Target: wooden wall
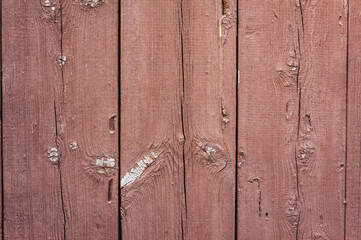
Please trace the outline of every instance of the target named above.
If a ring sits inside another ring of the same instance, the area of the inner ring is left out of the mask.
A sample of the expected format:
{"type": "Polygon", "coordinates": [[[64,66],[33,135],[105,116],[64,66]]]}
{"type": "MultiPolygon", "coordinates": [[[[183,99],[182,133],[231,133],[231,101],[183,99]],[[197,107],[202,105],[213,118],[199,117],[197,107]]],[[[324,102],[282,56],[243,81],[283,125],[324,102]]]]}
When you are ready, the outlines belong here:
{"type": "Polygon", "coordinates": [[[230,239],[361,239],[361,161],[361,32],[361,5],[355,0],[256,0],[252,1],[238,0],[201,1],[189,0],[2,0],[1,5],[1,76],[2,86],[1,109],[1,239],[230,239]]]}

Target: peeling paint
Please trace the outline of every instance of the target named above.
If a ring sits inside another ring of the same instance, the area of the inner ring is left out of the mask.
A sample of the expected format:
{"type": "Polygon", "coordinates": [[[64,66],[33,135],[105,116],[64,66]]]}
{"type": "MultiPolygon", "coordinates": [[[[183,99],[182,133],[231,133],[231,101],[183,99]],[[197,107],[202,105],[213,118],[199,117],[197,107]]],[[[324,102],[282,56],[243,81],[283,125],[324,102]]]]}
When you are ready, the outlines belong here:
{"type": "Polygon", "coordinates": [[[223,14],[221,18],[219,20],[219,37],[222,41],[222,45],[223,45],[227,42],[226,41],[228,35],[228,31],[232,26],[232,22],[233,18],[231,12],[229,8],[229,5],[226,0],[222,3],[224,4],[223,10],[223,14]]]}
{"type": "Polygon", "coordinates": [[[34,134],[34,129],[37,125],[37,122],[33,122],[31,125],[31,134],[34,134]]]}
{"type": "Polygon", "coordinates": [[[67,59],[67,57],[65,56],[60,56],[58,60],[59,64],[62,66],[66,63],[67,59]]]}
{"type": "Polygon", "coordinates": [[[40,17],[43,21],[53,22],[57,22],[60,18],[60,13],[59,4],[54,0],[41,0],[40,2],[40,6],[42,11],[40,17]]]}
{"type": "Polygon", "coordinates": [[[74,141],[70,143],[69,148],[72,150],[76,150],[78,147],[78,145],[76,141],[74,141]]]}
{"type": "Polygon", "coordinates": [[[116,165],[115,158],[109,157],[100,157],[96,158],[95,157],[95,161],[91,163],[91,168],[95,171],[100,174],[111,174],[113,169],[115,166],[116,165]]]}
{"type": "Polygon", "coordinates": [[[144,170],[148,167],[156,160],[159,155],[158,155],[153,152],[151,152],[151,153],[144,156],[144,158],[139,161],[138,160],[137,167],[133,168],[128,172],[125,175],[121,180],[121,188],[122,188],[129,185],[133,183],[143,174],[144,170]]]}
{"type": "Polygon", "coordinates": [[[113,158],[106,157],[108,158],[103,157],[99,159],[96,159],[95,165],[100,167],[107,168],[114,168],[115,166],[115,159],[113,158]]]}
{"type": "Polygon", "coordinates": [[[52,162],[54,163],[58,161],[59,157],[59,153],[57,148],[53,147],[49,149],[48,152],[48,159],[52,162]]]}
{"type": "Polygon", "coordinates": [[[100,6],[102,3],[103,5],[103,0],[82,0],[82,1],[85,6],[90,6],[88,7],[94,8],[100,6]]]}
{"type": "Polygon", "coordinates": [[[206,146],[206,152],[209,157],[211,156],[211,153],[215,153],[217,151],[213,148],[208,146],[207,148],[206,146]]]}

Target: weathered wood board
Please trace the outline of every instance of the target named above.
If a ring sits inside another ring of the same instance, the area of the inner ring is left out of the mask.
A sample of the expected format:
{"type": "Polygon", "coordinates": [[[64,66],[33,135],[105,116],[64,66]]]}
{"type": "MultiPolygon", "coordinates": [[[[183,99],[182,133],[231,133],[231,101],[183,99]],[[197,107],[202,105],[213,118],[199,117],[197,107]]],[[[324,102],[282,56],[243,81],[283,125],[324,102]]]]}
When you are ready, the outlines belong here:
{"type": "Polygon", "coordinates": [[[118,7],[118,1],[99,2],[95,5],[90,5],[84,1],[45,1],[33,2],[34,1],[3,2],[2,8],[3,16],[2,34],[3,64],[3,106],[5,126],[3,134],[4,150],[3,154],[4,176],[4,205],[8,206],[4,212],[4,239],[81,239],[85,236],[97,239],[114,239],[118,237],[118,118],[117,81],[118,7]]]}
{"type": "Polygon", "coordinates": [[[236,154],[235,141],[236,137],[236,52],[237,6],[236,1],[202,1],[182,0],[183,19],[183,52],[184,74],[184,87],[183,120],[185,132],[185,190],[186,206],[185,239],[234,239],[235,233],[235,190],[236,176],[235,172],[236,154]]]}
{"type": "Polygon", "coordinates": [[[182,128],[182,59],[181,36],[181,0],[173,0],[165,2],[159,0],[154,1],[142,0],[138,1],[124,0],[121,4],[121,115],[121,201],[122,233],[123,239],[182,239],[182,218],[184,218],[183,177],[183,150],[184,138],[182,128]]]}
{"type": "Polygon", "coordinates": [[[62,87],[59,92],[59,106],[57,110],[61,153],[62,154],[60,162],[62,176],[63,198],[66,223],[65,227],[66,239],[81,239],[85,236],[94,239],[118,239],[118,174],[119,170],[118,155],[118,34],[118,0],[102,1],[84,1],[64,0],[62,8],[62,74],[63,78],[62,87]]]}
{"type": "Polygon", "coordinates": [[[239,9],[239,69],[240,73],[239,96],[239,123],[238,216],[238,239],[265,239],[269,236],[279,239],[305,238],[342,239],[344,234],[344,196],[346,117],[346,64],[347,42],[347,2],[337,1],[322,2],[318,1],[257,1],[252,3],[240,2],[239,9]]]}
{"type": "Polygon", "coordinates": [[[61,186],[59,164],[50,160],[57,158],[57,152],[52,150],[57,149],[57,135],[55,103],[62,80],[61,69],[57,58],[61,51],[61,38],[60,13],[57,7],[55,11],[44,4],[20,1],[2,1],[2,68],[3,72],[2,99],[3,120],[7,123],[3,125],[3,188],[4,224],[4,239],[64,239],[64,218],[61,197],[61,186]]]}
{"type": "Polygon", "coordinates": [[[361,25],[361,18],[360,14],[361,10],[361,6],[358,1],[351,0],[349,1],[348,54],[348,83],[347,90],[348,96],[347,103],[347,141],[346,184],[346,199],[345,204],[346,208],[345,217],[345,231],[346,239],[361,239],[361,201],[361,180],[360,178],[361,164],[360,160],[361,156],[361,127],[360,123],[361,113],[361,86],[360,82],[361,74],[361,35],[359,29],[361,25]]]}
{"type": "Polygon", "coordinates": [[[296,143],[297,135],[299,107],[299,97],[300,45],[298,39],[300,28],[300,11],[293,1],[254,1],[250,3],[240,1],[239,5],[238,54],[238,69],[239,73],[238,92],[238,210],[237,218],[238,222],[238,239],[266,239],[270,236],[275,239],[296,239],[299,222],[299,198],[297,188],[296,143]]]}
{"type": "Polygon", "coordinates": [[[333,239],[344,239],[344,202],[346,135],[346,101],[347,17],[347,2],[334,0],[325,2],[302,1],[299,3],[302,13],[303,30],[300,36],[300,45],[301,51],[299,85],[300,89],[300,121],[297,153],[298,171],[298,185],[300,196],[300,223],[298,237],[306,239],[314,238],[333,239]]]}
{"type": "Polygon", "coordinates": [[[24,1],[1,1],[1,80],[2,84],[0,130],[1,139],[0,190],[2,196],[0,204],[1,239],[267,239],[359,239],[361,226],[360,158],[361,154],[360,96],[361,8],[356,0],[256,0],[252,1],[230,0],[211,1],[177,0],[164,1],[130,0],[54,0],[24,1]]]}

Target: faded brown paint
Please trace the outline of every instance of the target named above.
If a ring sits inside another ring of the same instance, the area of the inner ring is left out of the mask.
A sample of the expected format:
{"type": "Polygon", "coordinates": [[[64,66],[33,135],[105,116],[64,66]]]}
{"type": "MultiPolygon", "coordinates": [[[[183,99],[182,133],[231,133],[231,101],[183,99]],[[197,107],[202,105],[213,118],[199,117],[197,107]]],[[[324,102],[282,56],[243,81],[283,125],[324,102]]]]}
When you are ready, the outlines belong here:
{"type": "Polygon", "coordinates": [[[118,105],[117,47],[118,43],[118,0],[102,2],[94,6],[86,4],[92,1],[75,2],[70,0],[64,0],[62,14],[62,54],[66,59],[62,66],[62,87],[59,91],[59,98],[57,115],[58,133],[60,139],[62,154],[61,165],[64,210],[66,219],[65,229],[66,239],[83,239],[84,235],[93,239],[116,239],[118,235],[118,173],[119,169],[118,158],[118,119],[117,115],[118,105]]]}
{"type": "Polygon", "coordinates": [[[122,118],[121,139],[121,177],[123,184],[121,191],[121,202],[122,232],[123,239],[182,239],[182,218],[184,218],[183,203],[183,149],[184,137],[182,132],[181,113],[182,79],[181,19],[181,0],[175,0],[168,1],[158,0],[153,1],[145,0],[135,1],[131,0],[123,0],[121,4],[121,33],[122,37],[121,46],[121,114],[122,118]],[[127,182],[133,168],[141,172],[133,183],[127,182]]]}
{"type": "Polygon", "coordinates": [[[226,1],[198,2],[193,0],[151,1],[84,0],[44,1],[37,2],[27,1],[2,2],[2,106],[4,230],[4,239],[118,239],[120,229],[123,239],[360,239],[360,168],[359,93],[359,38],[360,8],[355,1],[280,1],[226,1]],[[121,86],[117,85],[118,19],[121,19],[121,86]],[[118,88],[121,92],[122,130],[118,129],[118,88]],[[118,133],[122,135],[122,144],[118,150],[118,133]],[[117,161],[121,150],[121,170],[117,161]],[[117,206],[122,196],[121,210],[117,206]],[[117,5],[121,4],[121,17],[117,5]],[[119,213],[122,225],[119,230],[119,213]]]}
{"type": "Polygon", "coordinates": [[[361,164],[360,160],[361,156],[361,127],[360,123],[361,111],[361,87],[360,83],[361,71],[361,63],[360,59],[361,49],[361,34],[359,30],[361,25],[361,6],[358,1],[351,0],[349,3],[349,19],[348,58],[348,88],[347,123],[347,161],[345,165],[340,167],[347,166],[346,193],[346,198],[344,203],[346,208],[346,222],[345,229],[346,239],[361,239],[361,187],[360,170],[361,172],[361,164]]]}
{"type": "Polygon", "coordinates": [[[346,69],[347,39],[347,2],[334,0],[326,2],[301,1],[303,29],[300,39],[301,54],[299,84],[300,94],[300,120],[297,157],[301,215],[298,237],[305,239],[315,238],[324,239],[344,239],[344,196],[345,174],[343,164],[345,164],[346,136],[346,69]]]}
{"type": "Polygon", "coordinates": [[[311,1],[289,2],[261,1],[257,2],[240,4],[239,52],[240,74],[239,97],[239,143],[240,153],[239,183],[238,230],[240,239],[254,238],[263,240],[269,236],[281,239],[288,238],[306,238],[339,239],[343,238],[343,226],[344,216],[343,203],[344,183],[345,135],[346,58],[347,38],[346,5],[341,1],[333,1],[323,2],[311,1]],[[253,178],[257,178],[257,188],[248,182],[253,178]]]}
{"type": "Polygon", "coordinates": [[[58,162],[51,162],[48,157],[48,151],[52,148],[57,148],[56,125],[54,102],[58,95],[58,90],[61,83],[61,68],[57,61],[57,56],[60,52],[60,41],[61,37],[59,11],[58,4],[53,11],[50,6],[44,6],[38,1],[17,1],[2,1],[2,39],[3,99],[2,103],[4,124],[3,128],[4,206],[8,206],[4,210],[4,239],[64,239],[64,217],[62,209],[60,176],[58,162]]]}
{"type": "Polygon", "coordinates": [[[185,132],[185,169],[186,217],[184,224],[185,239],[233,239],[235,227],[235,155],[236,97],[236,33],[237,25],[236,16],[237,10],[235,1],[199,1],[183,0],[183,41],[184,83],[183,121],[185,132]]]}
{"type": "Polygon", "coordinates": [[[239,1],[239,48],[238,57],[239,61],[238,108],[238,173],[238,239],[296,239],[300,215],[299,198],[297,188],[296,145],[298,123],[299,93],[300,48],[298,36],[302,28],[300,18],[300,8],[296,6],[295,1],[265,1],[261,0],[249,2],[239,1]]]}
{"type": "Polygon", "coordinates": [[[82,239],[85,235],[97,239],[114,239],[118,237],[118,201],[117,188],[118,164],[108,169],[108,166],[96,166],[96,159],[107,157],[118,158],[116,129],[109,130],[109,120],[117,115],[117,51],[118,34],[117,27],[117,1],[105,3],[95,9],[91,9],[80,1],[76,3],[69,1],[39,1],[35,3],[27,1],[20,3],[4,3],[2,7],[3,17],[3,69],[5,69],[3,84],[4,101],[3,106],[6,124],[4,128],[4,165],[5,205],[9,206],[5,212],[5,239],[82,239]]]}

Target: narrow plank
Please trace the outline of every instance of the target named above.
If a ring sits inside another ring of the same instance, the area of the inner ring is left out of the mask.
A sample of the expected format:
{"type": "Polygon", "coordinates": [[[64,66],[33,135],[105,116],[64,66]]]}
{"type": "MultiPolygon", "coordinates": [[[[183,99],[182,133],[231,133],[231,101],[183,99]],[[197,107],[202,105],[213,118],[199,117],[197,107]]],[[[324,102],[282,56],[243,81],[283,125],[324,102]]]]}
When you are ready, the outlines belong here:
{"type": "Polygon", "coordinates": [[[2,1],[2,59],[3,68],[2,103],[4,123],[3,127],[4,205],[4,239],[64,239],[64,219],[62,210],[60,177],[57,159],[55,155],[51,158],[49,150],[57,148],[54,101],[58,98],[55,93],[61,83],[61,68],[56,58],[60,52],[60,12],[58,4],[48,1],[2,1]]]}
{"type": "Polygon", "coordinates": [[[236,107],[236,20],[237,14],[236,1],[205,1],[183,0],[183,42],[184,64],[184,112],[183,116],[186,142],[185,147],[185,178],[186,202],[185,239],[234,239],[235,223],[235,177],[236,149],[235,145],[236,107]]]}
{"type": "Polygon", "coordinates": [[[118,43],[118,0],[102,1],[80,1],[64,0],[62,8],[62,53],[63,83],[60,102],[57,109],[57,118],[59,129],[58,134],[61,141],[61,170],[63,199],[65,215],[65,234],[67,239],[118,239],[118,168],[118,85],[118,59],[117,55],[118,43]]]}
{"type": "Polygon", "coordinates": [[[349,3],[349,21],[348,54],[348,82],[347,131],[347,149],[346,178],[346,195],[347,204],[346,207],[346,226],[345,224],[346,239],[361,239],[361,217],[360,219],[361,211],[361,186],[360,188],[361,181],[360,177],[361,167],[360,163],[361,153],[361,126],[360,122],[361,114],[361,86],[359,82],[361,74],[361,34],[359,30],[361,23],[361,17],[359,13],[361,12],[361,6],[357,1],[351,0],[349,3]]]}
{"type": "Polygon", "coordinates": [[[121,197],[122,239],[182,239],[183,195],[182,191],[183,181],[183,172],[182,151],[184,140],[182,129],[181,107],[182,75],[181,36],[180,30],[181,24],[181,0],[173,0],[165,2],[161,0],[150,1],[146,0],[123,0],[121,4],[121,112],[121,197]]]}
{"type": "Polygon", "coordinates": [[[300,82],[300,123],[297,154],[297,158],[299,173],[299,189],[301,201],[301,217],[298,237],[302,239],[344,239],[344,196],[346,136],[346,65],[347,43],[347,2],[334,0],[330,1],[310,1],[302,0],[299,5],[302,9],[303,25],[304,30],[300,39],[301,43],[300,82]]]}
{"type": "Polygon", "coordinates": [[[296,6],[295,1],[269,0],[257,0],[251,2],[239,1],[239,40],[238,63],[239,73],[238,96],[238,175],[238,239],[297,239],[297,232],[299,225],[300,210],[297,186],[297,169],[295,156],[297,135],[299,102],[298,83],[300,53],[298,37],[300,25],[300,9],[296,6]]]}

